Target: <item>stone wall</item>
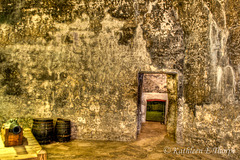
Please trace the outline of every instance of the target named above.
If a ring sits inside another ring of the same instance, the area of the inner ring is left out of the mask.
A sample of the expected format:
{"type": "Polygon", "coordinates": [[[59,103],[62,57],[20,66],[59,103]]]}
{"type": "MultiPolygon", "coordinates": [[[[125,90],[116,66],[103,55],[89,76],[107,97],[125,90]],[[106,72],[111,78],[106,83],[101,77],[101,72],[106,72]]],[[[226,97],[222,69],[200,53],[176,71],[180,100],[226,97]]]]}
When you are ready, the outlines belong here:
{"type": "Polygon", "coordinates": [[[175,1],[157,0],[139,1],[121,0],[100,0],[96,1],[78,0],[34,0],[30,1],[24,0],[5,0],[0,2],[0,78],[1,82],[0,97],[0,124],[10,118],[19,118],[24,127],[31,126],[32,117],[64,117],[72,120],[73,138],[112,140],[132,140],[136,138],[137,122],[137,72],[142,71],[174,71],[178,76],[168,77],[168,85],[174,84],[176,86],[170,93],[169,102],[172,120],[167,123],[172,127],[167,127],[169,133],[176,132],[177,142],[182,143],[200,145],[219,146],[239,149],[239,94],[240,90],[239,27],[239,0],[179,0],[175,1]],[[201,140],[204,136],[205,140],[201,140]]]}
{"type": "Polygon", "coordinates": [[[183,43],[182,39],[183,32],[172,8],[164,2],[141,1],[137,2],[128,0],[114,1],[106,0],[92,1],[80,0],[82,1],[70,0],[58,1],[53,0],[29,1],[25,0],[21,1],[7,0],[0,2],[0,42],[1,46],[0,55],[0,78],[1,82],[0,97],[1,106],[0,115],[0,124],[11,118],[18,118],[24,127],[31,127],[33,117],[69,118],[72,123],[72,137],[82,139],[117,140],[131,140],[136,139],[137,125],[137,72],[142,71],[160,71],[166,69],[179,70],[183,65],[183,43]],[[153,46],[162,53],[169,52],[172,58],[167,64],[159,65],[165,61],[158,58],[153,46]],[[160,7],[161,11],[155,15],[160,7]],[[163,19],[158,19],[160,14],[163,19]]]}
{"type": "Polygon", "coordinates": [[[184,75],[184,98],[179,100],[178,119],[178,124],[177,131],[182,133],[177,133],[179,143],[184,142],[187,144],[194,145],[198,147],[218,147],[221,149],[230,149],[235,150],[233,157],[239,159],[239,123],[240,125],[239,116],[239,57],[239,28],[239,12],[240,4],[238,0],[236,1],[213,0],[193,1],[181,0],[183,1],[175,1],[173,5],[178,11],[178,16],[184,32],[184,39],[186,48],[185,52],[184,75]]]}
{"type": "MultiPolygon", "coordinates": [[[[145,48],[146,43],[143,39],[141,28],[131,16],[126,18],[114,18],[121,13],[115,13],[116,10],[125,10],[124,5],[120,4],[116,6],[121,8],[113,8],[103,1],[94,2],[86,1],[66,1],[2,1],[2,7],[6,9],[1,13],[3,17],[7,15],[6,19],[1,19],[1,97],[1,104],[0,117],[1,123],[10,118],[18,118],[24,127],[30,127],[33,117],[69,118],[72,123],[72,137],[82,139],[121,140],[131,140],[136,139],[136,128],[137,74],[140,68],[144,70],[149,70],[151,59],[145,48]],[[131,26],[134,26],[134,33],[131,32],[131,26]],[[128,39],[130,33],[132,37],[128,39]],[[124,40],[124,44],[119,42],[124,40]],[[7,8],[11,6],[12,9],[7,8]]],[[[127,15],[130,13],[123,13],[127,15]]]]}
{"type": "Polygon", "coordinates": [[[178,75],[174,74],[168,74],[167,77],[167,82],[168,100],[168,105],[167,122],[167,132],[168,136],[176,140],[176,135],[177,119],[177,115],[178,103],[177,105],[178,99],[178,83],[179,79],[178,75]]]}

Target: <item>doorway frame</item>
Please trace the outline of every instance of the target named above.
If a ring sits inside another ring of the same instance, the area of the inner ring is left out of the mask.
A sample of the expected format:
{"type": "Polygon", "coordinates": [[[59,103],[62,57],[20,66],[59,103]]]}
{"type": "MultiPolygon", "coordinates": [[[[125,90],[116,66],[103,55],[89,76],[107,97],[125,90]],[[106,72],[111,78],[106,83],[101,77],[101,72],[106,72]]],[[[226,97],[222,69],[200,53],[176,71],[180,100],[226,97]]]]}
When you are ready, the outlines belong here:
{"type": "MultiPolygon", "coordinates": [[[[177,77],[177,82],[178,86],[177,89],[177,93],[179,94],[179,76],[181,76],[181,73],[176,72],[178,71],[173,71],[171,70],[169,71],[139,71],[137,75],[138,86],[138,90],[137,107],[137,136],[140,132],[141,130],[142,121],[142,117],[141,119],[143,113],[142,106],[142,94],[143,96],[142,90],[143,78],[144,74],[161,74],[172,75],[177,77]]],[[[167,119],[169,112],[168,110],[167,117],[164,119],[166,120],[165,124],[167,127],[168,123],[168,117],[167,119]]],[[[175,121],[177,125],[177,113],[173,116],[175,116],[175,121]]],[[[168,106],[167,107],[169,111],[169,100],[168,102],[168,106]]],[[[178,96],[177,94],[177,99],[179,99],[179,95],[178,96]]],[[[169,96],[167,91],[167,97],[169,96]]],[[[176,127],[175,129],[175,133],[176,133],[176,127]]],[[[181,81],[180,83],[182,83],[181,81]]],[[[175,138],[175,134],[174,135],[175,138]]],[[[168,98],[167,99],[168,101],[168,98]]],[[[178,109],[178,106],[177,107],[178,109]]]]}

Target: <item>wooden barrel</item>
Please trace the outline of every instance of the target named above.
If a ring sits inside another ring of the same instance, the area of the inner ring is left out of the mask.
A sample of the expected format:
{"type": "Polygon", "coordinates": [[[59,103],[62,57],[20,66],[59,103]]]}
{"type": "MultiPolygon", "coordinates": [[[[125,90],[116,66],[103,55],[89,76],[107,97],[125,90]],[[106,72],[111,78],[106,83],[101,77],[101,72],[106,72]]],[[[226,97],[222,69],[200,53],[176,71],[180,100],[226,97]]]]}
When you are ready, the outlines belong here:
{"type": "Polygon", "coordinates": [[[51,143],[51,142],[53,139],[53,119],[45,118],[37,118],[33,119],[33,121],[32,132],[35,137],[40,144],[46,144],[51,143]]]}
{"type": "Polygon", "coordinates": [[[66,119],[58,118],[56,122],[55,131],[56,137],[56,141],[61,142],[63,142],[70,141],[71,133],[71,125],[70,120],[66,119]]]}

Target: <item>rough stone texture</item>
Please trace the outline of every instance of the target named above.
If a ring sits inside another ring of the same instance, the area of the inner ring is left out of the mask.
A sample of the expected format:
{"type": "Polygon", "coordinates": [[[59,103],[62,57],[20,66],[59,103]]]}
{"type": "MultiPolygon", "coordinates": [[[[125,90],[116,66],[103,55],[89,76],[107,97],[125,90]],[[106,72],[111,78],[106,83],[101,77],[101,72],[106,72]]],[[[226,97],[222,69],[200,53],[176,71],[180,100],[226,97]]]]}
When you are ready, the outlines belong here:
{"type": "Polygon", "coordinates": [[[190,145],[197,146],[209,147],[210,148],[217,147],[221,149],[230,149],[235,152],[229,155],[221,154],[229,159],[238,159],[239,155],[238,150],[239,152],[239,134],[240,136],[239,129],[239,116],[237,112],[233,112],[237,108],[236,106],[228,106],[228,110],[232,112],[227,112],[226,113],[225,107],[219,104],[209,106],[209,105],[200,106],[196,106],[196,117],[192,114],[187,105],[184,106],[184,111],[183,115],[184,119],[188,119],[188,122],[185,121],[183,124],[184,129],[183,136],[184,134],[185,143],[190,145]]]}
{"type": "Polygon", "coordinates": [[[239,108],[240,94],[240,65],[239,53],[240,49],[239,22],[240,0],[179,0],[173,1],[159,0],[139,1],[121,0],[101,0],[95,1],[79,0],[38,0],[2,0],[0,4],[0,78],[1,82],[0,97],[0,124],[10,118],[19,118],[21,123],[25,126],[31,126],[31,120],[35,117],[63,117],[71,119],[72,123],[73,137],[83,139],[122,140],[132,140],[136,138],[137,122],[137,72],[142,71],[169,71],[177,73],[176,77],[170,74],[167,80],[167,87],[169,95],[169,112],[167,126],[168,134],[174,138],[176,130],[177,141],[198,145],[206,145],[227,147],[237,149],[235,156],[239,158],[239,136],[240,112],[239,108]],[[218,125],[222,123],[228,125],[218,125]]]}
{"type": "Polygon", "coordinates": [[[176,140],[176,135],[177,117],[177,112],[178,104],[177,106],[178,94],[177,92],[178,88],[178,79],[177,75],[167,75],[167,81],[168,99],[168,107],[167,124],[167,132],[168,136],[176,140]]]}
{"type": "Polygon", "coordinates": [[[166,74],[144,74],[143,78],[143,82],[142,87],[143,87],[142,92],[145,93],[143,92],[159,93],[166,93],[167,91],[167,78],[166,74]]]}
{"type": "Polygon", "coordinates": [[[184,82],[184,98],[179,101],[179,111],[184,113],[178,113],[178,127],[177,131],[182,131],[178,135],[179,141],[198,146],[204,146],[219,147],[223,149],[235,149],[236,151],[232,158],[239,159],[239,134],[238,127],[240,122],[238,117],[240,112],[239,109],[239,49],[239,10],[240,6],[239,0],[235,1],[214,0],[192,1],[183,0],[174,2],[174,6],[178,11],[178,16],[184,32],[184,38],[186,49],[185,53],[184,82]]]}
{"type": "MultiPolygon", "coordinates": [[[[136,74],[140,68],[148,71],[151,60],[145,48],[145,42],[142,37],[142,32],[140,26],[136,27],[134,34],[135,38],[131,40],[132,45],[125,45],[119,44],[124,27],[129,28],[125,25],[133,23],[113,18],[108,12],[109,8],[105,6],[104,1],[98,2],[81,1],[81,4],[74,4],[78,1],[66,1],[63,3],[52,1],[21,1],[23,2],[2,1],[2,7],[7,9],[0,14],[10,14],[5,2],[10,4],[13,8],[21,7],[21,15],[16,23],[12,16],[2,20],[1,29],[1,86],[1,123],[10,118],[20,118],[23,126],[31,126],[30,118],[39,117],[50,117],[54,118],[59,117],[69,118],[72,122],[72,138],[87,139],[118,140],[131,140],[136,139],[136,117],[137,85],[136,74]],[[76,9],[79,13],[74,13],[76,9]]],[[[13,9],[11,15],[17,15],[17,9],[13,9]]]]}
{"type": "MultiPolygon", "coordinates": [[[[38,117],[64,117],[72,120],[72,137],[83,139],[122,140],[129,140],[136,139],[137,84],[136,75],[140,70],[153,71],[159,71],[163,69],[174,69],[175,59],[170,66],[157,66],[160,62],[150,56],[149,52],[153,54],[157,53],[149,50],[151,48],[145,40],[147,34],[153,34],[148,41],[153,41],[155,45],[161,44],[159,40],[168,39],[172,44],[168,48],[168,44],[157,47],[158,49],[167,48],[168,52],[175,53],[176,49],[182,51],[182,41],[177,42],[177,38],[184,33],[177,33],[180,27],[171,7],[166,9],[160,3],[125,1],[77,1],[71,0],[59,1],[17,1],[7,0],[1,2],[1,55],[1,117],[1,123],[10,118],[19,118],[23,126],[31,126],[31,118],[38,117]],[[162,34],[149,33],[144,27],[147,23],[145,13],[153,14],[162,6],[164,20],[158,21],[155,16],[150,17],[155,23],[162,23],[164,27],[163,33],[160,26],[152,26],[162,34]],[[172,25],[167,25],[170,18],[172,25]],[[173,32],[172,28],[176,28],[173,32]]],[[[178,59],[178,52],[171,57],[178,59]]]]}
{"type": "Polygon", "coordinates": [[[183,31],[173,9],[171,1],[159,0],[151,3],[148,10],[143,19],[143,24],[141,25],[143,30],[144,39],[146,40],[146,47],[151,56],[153,65],[159,68],[177,69],[178,71],[182,72],[183,67],[184,55],[184,50],[183,31]]]}

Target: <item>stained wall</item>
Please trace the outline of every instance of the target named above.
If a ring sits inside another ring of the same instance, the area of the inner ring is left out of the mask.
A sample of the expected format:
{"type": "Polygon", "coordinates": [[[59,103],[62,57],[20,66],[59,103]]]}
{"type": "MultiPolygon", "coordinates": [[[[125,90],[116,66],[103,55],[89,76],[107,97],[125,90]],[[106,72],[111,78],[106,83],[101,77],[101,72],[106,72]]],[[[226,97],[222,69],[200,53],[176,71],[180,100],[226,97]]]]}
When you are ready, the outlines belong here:
{"type": "Polygon", "coordinates": [[[142,71],[168,71],[177,73],[177,77],[168,77],[170,85],[178,86],[172,90],[168,89],[168,93],[173,93],[169,98],[169,103],[173,108],[170,122],[174,127],[167,127],[169,132],[176,133],[176,142],[189,144],[226,147],[239,149],[239,90],[240,65],[239,52],[239,0],[181,0],[173,1],[157,0],[139,1],[119,0],[80,1],[70,0],[56,1],[52,0],[30,1],[23,1],[3,0],[0,5],[0,43],[1,47],[0,54],[1,103],[0,117],[1,123],[10,118],[18,117],[24,126],[30,126],[32,117],[63,117],[72,119],[73,137],[84,139],[121,140],[131,140],[136,138],[137,118],[137,72],[142,71]]]}
{"type": "Polygon", "coordinates": [[[174,64],[178,63],[173,60],[161,67],[159,64],[165,62],[155,54],[157,54],[152,45],[157,46],[166,40],[172,43],[157,47],[157,51],[164,47],[162,53],[169,52],[174,58],[183,53],[182,41],[177,42],[183,33],[179,23],[174,15],[174,11],[167,3],[143,1],[136,2],[132,1],[84,1],[67,0],[63,1],[19,1],[7,0],[1,2],[1,35],[1,65],[1,105],[0,116],[1,124],[10,118],[18,118],[20,123],[25,127],[31,127],[33,117],[50,117],[55,119],[59,117],[71,119],[72,125],[72,138],[107,140],[136,140],[137,124],[137,72],[142,71],[159,71],[165,69],[175,69],[174,64]],[[156,19],[161,15],[164,19],[156,19]],[[181,53],[174,53],[177,49],[181,53]]]}
{"type": "Polygon", "coordinates": [[[174,2],[174,5],[178,11],[178,15],[182,27],[184,31],[184,40],[186,46],[184,64],[184,98],[179,100],[178,121],[177,133],[180,138],[176,138],[181,142],[197,146],[208,147],[212,148],[215,147],[222,149],[231,149],[235,151],[234,156],[239,157],[239,122],[239,84],[239,62],[237,57],[239,57],[239,1],[210,0],[198,1],[186,1],[182,1],[174,2]]]}

